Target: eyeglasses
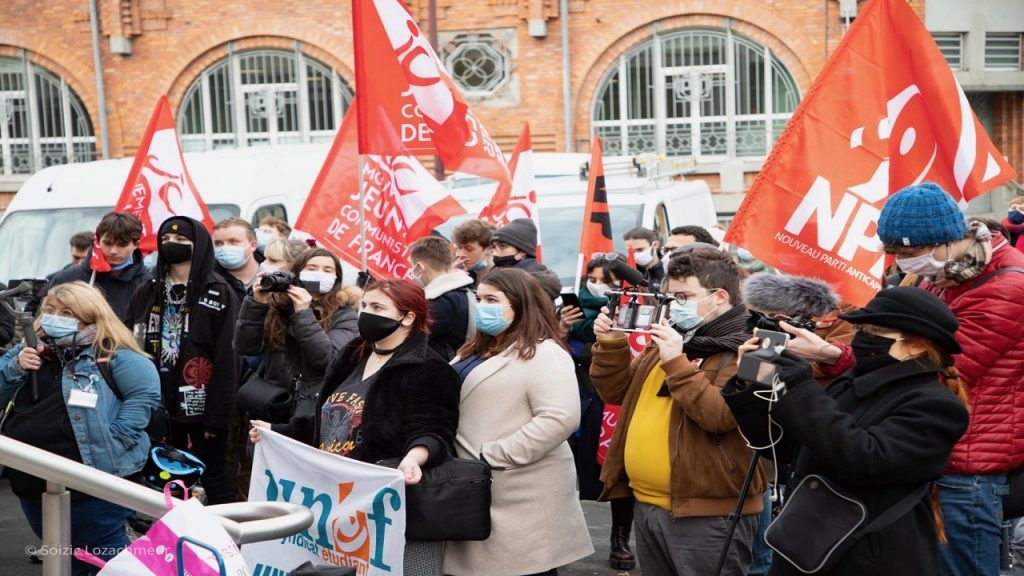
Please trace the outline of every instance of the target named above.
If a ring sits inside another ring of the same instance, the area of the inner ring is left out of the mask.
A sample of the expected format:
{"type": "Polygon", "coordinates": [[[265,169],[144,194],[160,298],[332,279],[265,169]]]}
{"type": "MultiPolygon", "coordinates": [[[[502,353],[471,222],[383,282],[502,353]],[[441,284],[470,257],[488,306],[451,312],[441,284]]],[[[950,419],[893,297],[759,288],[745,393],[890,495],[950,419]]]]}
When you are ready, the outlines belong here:
{"type": "Polygon", "coordinates": [[[65,308],[58,312],[56,309],[50,306],[44,306],[40,309],[43,314],[54,315],[65,318],[71,318],[78,319],[70,309],[65,308]]]}
{"type": "Polygon", "coordinates": [[[626,259],[620,254],[614,252],[604,253],[599,252],[591,254],[591,259],[594,260],[615,261],[616,260],[626,261],[626,259]]]}
{"type": "Polygon", "coordinates": [[[694,299],[698,301],[711,294],[718,290],[705,290],[704,295],[689,295],[684,292],[680,292],[670,293],[669,295],[679,302],[682,303],[686,303],[690,299],[694,299]]]}

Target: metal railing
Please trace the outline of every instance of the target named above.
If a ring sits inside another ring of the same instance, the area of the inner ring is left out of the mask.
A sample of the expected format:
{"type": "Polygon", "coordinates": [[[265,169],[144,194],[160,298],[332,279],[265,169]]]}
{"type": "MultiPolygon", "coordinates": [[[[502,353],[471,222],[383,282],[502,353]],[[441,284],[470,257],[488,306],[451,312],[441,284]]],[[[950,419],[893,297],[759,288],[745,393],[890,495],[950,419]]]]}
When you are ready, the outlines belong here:
{"type": "MultiPolygon", "coordinates": [[[[124,479],[9,438],[0,437],[0,464],[47,480],[47,489],[42,498],[42,544],[46,550],[66,551],[70,549],[70,501],[69,488],[159,519],[167,511],[162,493],[124,479]]],[[[312,511],[300,505],[280,502],[243,502],[208,506],[206,510],[219,517],[227,533],[239,544],[276,539],[295,534],[309,527],[313,521],[312,511]]],[[[66,576],[70,573],[71,555],[61,553],[44,555],[43,576],[66,576]]]]}

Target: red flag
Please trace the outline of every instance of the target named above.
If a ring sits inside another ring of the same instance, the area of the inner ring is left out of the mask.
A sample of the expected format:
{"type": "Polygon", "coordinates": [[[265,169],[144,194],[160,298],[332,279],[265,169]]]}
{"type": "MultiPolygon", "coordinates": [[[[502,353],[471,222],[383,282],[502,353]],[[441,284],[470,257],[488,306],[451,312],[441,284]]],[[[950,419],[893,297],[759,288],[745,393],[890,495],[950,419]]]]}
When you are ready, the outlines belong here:
{"type": "MultiPolygon", "coordinates": [[[[429,234],[432,229],[453,216],[465,213],[465,209],[427,171],[416,159],[410,156],[387,156],[367,155],[364,160],[365,200],[366,235],[365,244],[367,269],[376,277],[406,277],[410,273],[408,246],[412,241],[429,234]]],[[[311,235],[320,243],[354,266],[362,267],[358,166],[358,142],[355,105],[345,118],[294,227],[311,235]]]]}
{"type": "Polygon", "coordinates": [[[731,225],[725,241],[751,250],[760,260],[783,271],[831,279],[846,302],[864,305],[880,288],[884,260],[876,230],[877,219],[888,195],[906,186],[928,180],[938,183],[962,204],[1015,177],[1014,172],[995,149],[969,107],[966,97],[926,28],[905,0],[871,0],[863,9],[801,103],[767,160],[731,225]]]}
{"type": "Polygon", "coordinates": [[[578,272],[579,277],[583,276],[585,262],[591,258],[595,253],[606,253],[614,251],[614,243],[612,237],[610,217],[608,210],[607,197],[603,168],[601,139],[595,137],[592,146],[592,153],[589,169],[588,189],[583,220],[580,244],[580,258],[582,263],[578,272]]]}
{"type": "Polygon", "coordinates": [[[479,218],[489,221],[498,227],[504,226],[514,219],[525,218],[532,219],[538,232],[536,260],[542,262],[541,231],[533,164],[531,137],[528,123],[525,123],[509,164],[512,177],[511,184],[500,182],[490,202],[479,214],[479,218]]]}
{"type": "Polygon", "coordinates": [[[359,93],[358,108],[360,130],[359,149],[361,154],[399,155],[414,154],[419,155],[438,154],[447,168],[506,182],[511,178],[501,150],[461,98],[437,56],[404,5],[397,0],[352,0],[356,78],[359,93]]]}
{"type": "MultiPolygon", "coordinates": [[[[175,215],[191,217],[203,223],[211,231],[214,223],[187,170],[168,102],[165,96],[161,96],[153,113],[118,201],[114,208],[116,212],[133,214],[141,220],[143,227],[140,249],[146,254],[157,248],[156,234],[164,220],[175,215]]],[[[99,242],[97,237],[90,266],[97,271],[109,271],[110,267],[98,250],[99,242]]]]}

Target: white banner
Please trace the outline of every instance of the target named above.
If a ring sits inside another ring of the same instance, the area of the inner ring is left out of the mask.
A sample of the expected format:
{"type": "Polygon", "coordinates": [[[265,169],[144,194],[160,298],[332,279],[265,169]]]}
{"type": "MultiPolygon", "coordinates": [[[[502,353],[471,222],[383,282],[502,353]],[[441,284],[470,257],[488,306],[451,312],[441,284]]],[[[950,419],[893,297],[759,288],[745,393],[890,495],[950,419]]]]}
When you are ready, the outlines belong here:
{"type": "Polygon", "coordinates": [[[303,505],[313,511],[314,521],[310,528],[296,535],[278,540],[243,545],[241,553],[253,572],[253,576],[281,576],[307,561],[329,566],[355,567],[359,576],[402,576],[406,517],[404,481],[399,471],[352,460],[322,451],[265,429],[260,429],[261,440],[256,445],[248,501],[284,501],[303,505]]]}

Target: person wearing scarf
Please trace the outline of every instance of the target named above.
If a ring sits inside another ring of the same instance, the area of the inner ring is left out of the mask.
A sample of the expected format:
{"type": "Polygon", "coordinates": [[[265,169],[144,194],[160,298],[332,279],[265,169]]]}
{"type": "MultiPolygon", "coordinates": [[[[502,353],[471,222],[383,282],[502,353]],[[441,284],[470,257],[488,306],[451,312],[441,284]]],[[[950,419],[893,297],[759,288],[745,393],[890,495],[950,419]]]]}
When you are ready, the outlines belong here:
{"type": "MultiPolygon", "coordinates": [[[[98,289],[80,281],[55,286],[41,303],[40,314],[34,325],[40,344],[33,348],[19,343],[0,359],[0,402],[5,408],[0,417],[0,434],[116,476],[133,477],[143,469],[151,444],[145,429],[161,399],[158,372],[98,289]],[[110,382],[98,365],[108,363],[110,382]]],[[[107,560],[129,544],[125,528],[128,509],[73,490],[70,495],[70,545],[107,560]]],[[[38,537],[42,532],[42,495],[46,490],[46,480],[9,467],[7,476],[29,524],[38,537]]],[[[95,574],[99,569],[73,558],[70,573],[75,576],[95,574]]]]}
{"type": "MultiPolygon", "coordinates": [[[[736,372],[737,349],[751,336],[746,327],[749,315],[740,300],[740,270],[728,254],[705,250],[673,255],[661,289],[672,298],[666,319],[651,328],[649,344],[632,363],[626,334],[616,330],[606,308],[593,324],[597,342],[592,349],[591,380],[604,401],[623,406],[600,476],[605,487],[600,500],[634,496],[637,501],[634,515],[638,560],[644,575],[713,574],[727,533],[728,517],[735,510],[746,470],[752,455],[719,391],[736,372]]],[[[760,470],[753,480],[721,575],[744,576],[751,565],[753,541],[766,484],[760,470]]]]}

